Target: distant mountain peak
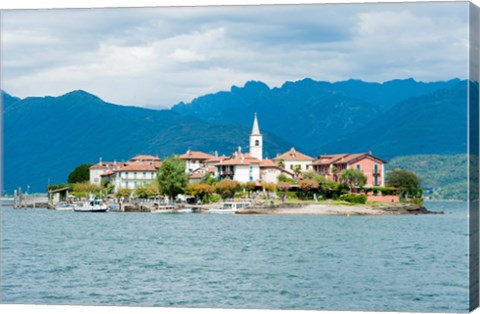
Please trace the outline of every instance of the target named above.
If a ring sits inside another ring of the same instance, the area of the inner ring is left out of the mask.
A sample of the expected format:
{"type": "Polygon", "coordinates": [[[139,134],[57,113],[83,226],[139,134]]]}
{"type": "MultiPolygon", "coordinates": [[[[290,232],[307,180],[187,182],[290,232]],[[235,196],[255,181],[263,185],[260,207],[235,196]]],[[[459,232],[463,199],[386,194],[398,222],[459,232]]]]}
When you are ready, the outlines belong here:
{"type": "Polygon", "coordinates": [[[246,81],[243,87],[233,86],[232,86],[230,91],[232,92],[245,91],[255,91],[255,92],[259,91],[266,92],[270,91],[270,87],[265,83],[261,81],[250,80],[252,81],[246,81]]]}
{"type": "Polygon", "coordinates": [[[97,100],[101,100],[99,97],[93,94],[87,92],[83,90],[76,90],[69,92],[59,97],[75,97],[88,98],[97,100]]]}

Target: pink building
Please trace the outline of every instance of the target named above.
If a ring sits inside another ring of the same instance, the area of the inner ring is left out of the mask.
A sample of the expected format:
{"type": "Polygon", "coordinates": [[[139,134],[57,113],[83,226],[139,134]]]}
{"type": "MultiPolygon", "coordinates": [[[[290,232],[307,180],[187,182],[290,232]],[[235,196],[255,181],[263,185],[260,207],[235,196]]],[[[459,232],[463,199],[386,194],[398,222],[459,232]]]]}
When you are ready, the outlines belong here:
{"type": "Polygon", "coordinates": [[[362,171],[367,178],[365,186],[367,187],[384,186],[385,183],[384,166],[387,162],[373,155],[370,153],[346,154],[324,155],[319,155],[313,163],[312,162],[313,169],[316,173],[324,175],[327,178],[336,181],[338,181],[339,174],[346,169],[354,169],[362,171]]]}

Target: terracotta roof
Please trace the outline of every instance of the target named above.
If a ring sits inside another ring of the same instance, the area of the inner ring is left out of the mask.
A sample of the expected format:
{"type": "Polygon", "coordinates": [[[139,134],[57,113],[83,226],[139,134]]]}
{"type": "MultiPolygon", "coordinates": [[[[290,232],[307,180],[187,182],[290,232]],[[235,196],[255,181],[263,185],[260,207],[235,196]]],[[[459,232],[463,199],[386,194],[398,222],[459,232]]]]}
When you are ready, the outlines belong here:
{"type": "Polygon", "coordinates": [[[211,158],[215,158],[215,156],[205,153],[198,151],[194,151],[188,150],[186,153],[179,156],[180,159],[186,160],[190,159],[191,160],[206,160],[211,158]]]}
{"type": "Polygon", "coordinates": [[[91,166],[89,169],[96,170],[108,169],[112,169],[116,163],[112,162],[102,162],[91,166]]]}
{"type": "Polygon", "coordinates": [[[215,172],[215,167],[211,166],[207,166],[209,167],[203,167],[199,168],[193,172],[190,176],[190,178],[196,179],[201,178],[204,176],[208,173],[210,173],[214,174],[215,172]]]}
{"type": "Polygon", "coordinates": [[[274,158],[274,160],[277,160],[282,159],[286,161],[311,161],[315,159],[313,158],[297,151],[292,147],[289,151],[274,158]]]}
{"type": "Polygon", "coordinates": [[[115,173],[113,172],[115,171],[109,170],[104,173],[100,175],[102,176],[109,176],[115,173]]]}
{"type": "Polygon", "coordinates": [[[138,155],[130,159],[130,161],[160,161],[160,158],[155,156],[149,155],[138,155]]]}
{"type": "Polygon", "coordinates": [[[358,153],[354,154],[344,154],[326,155],[322,155],[318,156],[316,160],[311,164],[316,165],[328,165],[333,164],[350,163],[363,158],[363,157],[367,157],[378,160],[379,161],[384,163],[388,163],[386,161],[379,158],[375,156],[370,153],[358,153]]]}
{"type": "Polygon", "coordinates": [[[205,175],[205,173],[197,172],[193,173],[190,176],[191,179],[200,179],[204,177],[205,175]]]}
{"type": "Polygon", "coordinates": [[[204,160],[205,163],[218,163],[227,158],[224,156],[220,156],[222,157],[214,157],[204,160]]]}
{"type": "Polygon", "coordinates": [[[141,162],[135,161],[137,162],[131,162],[116,170],[113,171],[117,172],[136,171],[143,171],[156,172],[159,167],[161,166],[161,162],[141,162]]]}
{"type": "Polygon", "coordinates": [[[263,159],[260,164],[260,167],[263,168],[276,168],[278,167],[277,163],[276,163],[270,159],[263,159]]]}
{"type": "Polygon", "coordinates": [[[237,152],[233,154],[232,154],[230,158],[224,160],[214,165],[218,166],[239,165],[243,165],[260,164],[261,162],[259,159],[252,157],[251,158],[249,154],[242,154],[241,152],[237,152]]]}
{"type": "Polygon", "coordinates": [[[349,154],[335,154],[333,155],[322,155],[318,156],[316,160],[311,164],[315,165],[329,165],[334,163],[338,163],[336,162],[349,154]]]}

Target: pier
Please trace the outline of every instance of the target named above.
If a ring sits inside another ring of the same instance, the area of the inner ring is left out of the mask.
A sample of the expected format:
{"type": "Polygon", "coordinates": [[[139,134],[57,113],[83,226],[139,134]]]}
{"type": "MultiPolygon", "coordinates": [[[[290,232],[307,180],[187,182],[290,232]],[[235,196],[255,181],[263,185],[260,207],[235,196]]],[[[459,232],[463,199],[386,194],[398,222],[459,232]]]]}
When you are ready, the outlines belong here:
{"type": "Polygon", "coordinates": [[[48,204],[48,197],[41,195],[30,195],[27,193],[23,193],[21,188],[17,189],[19,190],[14,190],[13,200],[11,199],[6,199],[6,203],[2,198],[2,204],[8,205],[12,204],[14,209],[27,208],[47,208],[48,204]],[[9,203],[13,201],[13,204],[9,203]]]}

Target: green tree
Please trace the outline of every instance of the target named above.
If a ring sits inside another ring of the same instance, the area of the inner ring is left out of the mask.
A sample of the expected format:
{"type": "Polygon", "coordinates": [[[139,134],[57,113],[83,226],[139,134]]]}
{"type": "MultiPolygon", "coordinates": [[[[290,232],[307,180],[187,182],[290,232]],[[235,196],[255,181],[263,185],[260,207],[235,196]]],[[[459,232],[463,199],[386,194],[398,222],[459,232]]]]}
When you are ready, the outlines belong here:
{"type": "Polygon", "coordinates": [[[283,203],[288,195],[288,192],[291,187],[291,186],[290,182],[286,181],[287,182],[281,181],[277,183],[277,188],[279,192],[279,194],[282,200],[282,204],[283,203]]]}
{"type": "Polygon", "coordinates": [[[212,174],[208,172],[201,178],[200,182],[202,183],[206,183],[212,185],[213,185],[219,181],[212,175],[212,174]]]}
{"type": "Polygon", "coordinates": [[[300,177],[298,176],[300,175],[302,171],[301,169],[301,165],[295,165],[293,171],[296,177],[300,177]]]}
{"type": "Polygon", "coordinates": [[[355,187],[361,188],[365,185],[367,178],[360,170],[353,169],[349,168],[351,169],[346,169],[341,172],[340,173],[339,178],[340,182],[347,185],[351,192],[355,187]]]}
{"type": "Polygon", "coordinates": [[[69,175],[68,178],[68,183],[75,183],[89,181],[90,172],[89,171],[92,164],[82,164],[74,169],[69,175]]]}
{"type": "Polygon", "coordinates": [[[153,182],[149,184],[144,186],[145,185],[140,185],[135,189],[134,193],[137,197],[142,198],[147,198],[158,195],[159,193],[158,188],[158,184],[155,183],[157,182],[153,182]]]}
{"type": "Polygon", "coordinates": [[[323,176],[316,173],[312,171],[307,171],[302,174],[303,179],[311,179],[316,181],[320,184],[321,184],[326,182],[326,178],[323,176]]]}
{"type": "Polygon", "coordinates": [[[267,194],[267,198],[269,199],[270,197],[270,193],[274,192],[276,189],[276,185],[274,183],[262,182],[261,184],[263,189],[264,189],[267,194]]]}
{"type": "Polygon", "coordinates": [[[226,179],[228,180],[223,180],[218,182],[215,186],[215,192],[219,194],[222,198],[224,200],[228,198],[232,198],[235,194],[239,185],[238,182],[230,180],[226,179]]]}
{"type": "Polygon", "coordinates": [[[336,166],[334,165],[332,165],[331,168],[331,173],[335,175],[336,173],[337,175],[338,170],[336,166]]]}
{"type": "Polygon", "coordinates": [[[285,164],[284,159],[281,158],[277,160],[277,166],[281,168],[285,168],[285,164]]]}
{"type": "Polygon", "coordinates": [[[132,194],[132,190],[128,188],[124,187],[126,188],[118,188],[116,194],[115,192],[115,197],[117,198],[121,198],[121,197],[125,198],[129,198],[132,194]]]}
{"type": "Polygon", "coordinates": [[[248,197],[252,196],[251,195],[251,191],[252,192],[255,190],[256,186],[257,185],[253,182],[246,182],[244,185],[245,190],[247,193],[248,197]]]}
{"type": "Polygon", "coordinates": [[[214,193],[214,188],[212,185],[205,183],[191,183],[186,186],[186,192],[191,195],[197,197],[202,201],[208,199],[210,195],[214,193]]]}
{"type": "Polygon", "coordinates": [[[163,161],[162,165],[159,169],[157,175],[157,179],[160,193],[169,197],[170,201],[174,201],[177,196],[185,191],[185,188],[188,182],[188,177],[185,171],[185,162],[177,156],[174,156],[167,158],[163,161]]]}
{"type": "Polygon", "coordinates": [[[302,179],[297,181],[297,183],[302,192],[303,192],[302,195],[304,198],[311,196],[313,190],[318,190],[319,186],[319,184],[316,180],[312,179],[302,179]]]}
{"type": "Polygon", "coordinates": [[[414,172],[406,170],[400,169],[394,169],[386,173],[386,184],[391,187],[398,188],[400,195],[404,198],[408,198],[409,196],[418,197],[422,196],[422,191],[420,187],[421,180],[414,172]]]}

